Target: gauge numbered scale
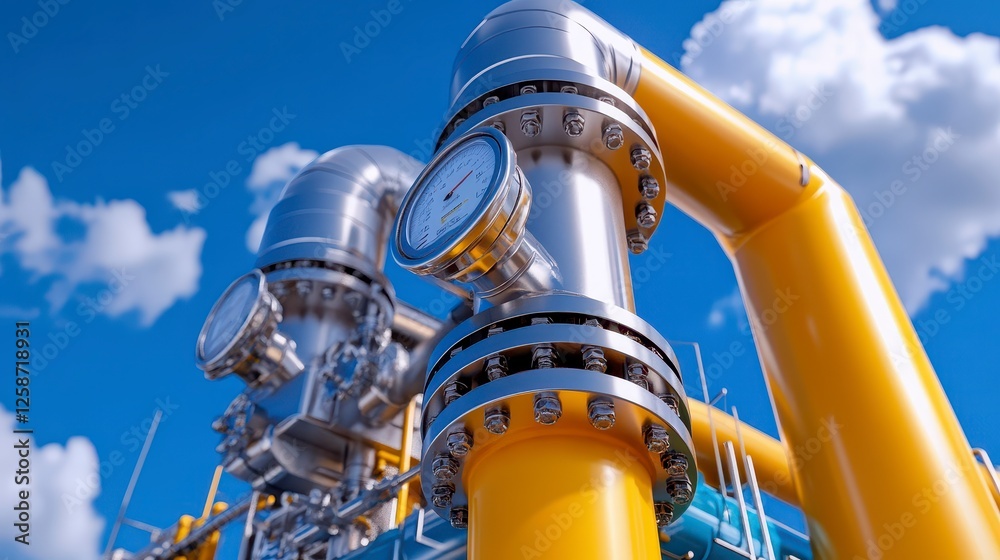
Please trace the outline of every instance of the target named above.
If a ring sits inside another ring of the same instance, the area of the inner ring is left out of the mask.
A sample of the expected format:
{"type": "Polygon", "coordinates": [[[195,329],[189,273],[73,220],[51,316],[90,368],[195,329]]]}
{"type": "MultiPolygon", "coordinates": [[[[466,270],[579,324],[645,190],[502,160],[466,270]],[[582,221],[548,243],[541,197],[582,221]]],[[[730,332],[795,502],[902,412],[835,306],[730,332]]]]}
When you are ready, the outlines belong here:
{"type": "Polygon", "coordinates": [[[395,227],[393,253],[400,265],[415,273],[464,283],[471,282],[485,273],[508,254],[522,237],[530,205],[531,190],[516,163],[516,156],[510,143],[502,133],[493,128],[478,128],[453,142],[436,155],[419,176],[403,200],[395,227]]]}

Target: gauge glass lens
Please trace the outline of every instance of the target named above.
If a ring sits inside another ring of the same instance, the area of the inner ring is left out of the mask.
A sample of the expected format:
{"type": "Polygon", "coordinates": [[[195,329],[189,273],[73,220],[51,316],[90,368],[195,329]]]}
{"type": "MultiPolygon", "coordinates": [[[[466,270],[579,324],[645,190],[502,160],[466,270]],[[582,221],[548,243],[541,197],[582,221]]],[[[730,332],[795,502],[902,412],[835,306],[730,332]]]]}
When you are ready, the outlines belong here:
{"type": "Polygon", "coordinates": [[[228,344],[238,336],[240,329],[254,309],[258,294],[259,278],[254,275],[248,275],[229,290],[211,318],[206,328],[206,334],[204,342],[204,356],[208,361],[216,358],[218,354],[224,350],[228,344]]]}
{"type": "Polygon", "coordinates": [[[422,250],[462,227],[476,210],[490,188],[497,164],[496,150],[489,141],[481,138],[473,140],[458,148],[439,164],[435,170],[422,182],[421,189],[411,207],[405,233],[409,244],[414,250],[422,250]]]}

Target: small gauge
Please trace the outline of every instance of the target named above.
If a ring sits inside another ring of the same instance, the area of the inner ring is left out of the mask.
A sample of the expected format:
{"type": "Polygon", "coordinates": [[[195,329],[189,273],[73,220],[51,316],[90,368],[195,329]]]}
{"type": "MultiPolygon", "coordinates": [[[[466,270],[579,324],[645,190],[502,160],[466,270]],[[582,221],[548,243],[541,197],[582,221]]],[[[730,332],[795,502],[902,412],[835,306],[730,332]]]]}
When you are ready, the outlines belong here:
{"type": "Polygon", "coordinates": [[[516,156],[510,143],[500,131],[490,127],[476,128],[442,149],[424,169],[402,202],[396,225],[393,252],[396,259],[402,266],[418,274],[430,274],[445,280],[467,280],[470,273],[482,274],[498,260],[522,232],[530,199],[530,189],[516,165],[516,156]]]}
{"type": "Polygon", "coordinates": [[[200,333],[196,346],[196,358],[198,367],[204,370],[208,379],[218,379],[232,372],[236,373],[251,385],[258,385],[269,378],[278,381],[289,378],[301,371],[302,365],[294,354],[294,343],[276,330],[281,318],[281,308],[275,297],[268,291],[265,277],[259,269],[255,269],[232,283],[212,308],[200,333]]]}

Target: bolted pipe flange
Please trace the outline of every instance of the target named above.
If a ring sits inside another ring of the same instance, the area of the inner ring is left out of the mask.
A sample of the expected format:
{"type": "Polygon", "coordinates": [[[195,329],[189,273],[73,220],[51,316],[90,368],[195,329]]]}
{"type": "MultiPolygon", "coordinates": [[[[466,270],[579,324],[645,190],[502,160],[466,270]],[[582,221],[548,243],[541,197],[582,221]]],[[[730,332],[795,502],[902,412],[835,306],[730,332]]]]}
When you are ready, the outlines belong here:
{"type": "Polygon", "coordinates": [[[440,508],[447,508],[451,504],[455,491],[455,487],[453,483],[449,482],[441,482],[435,484],[432,488],[432,493],[431,500],[435,507],[440,508]]]}
{"type": "Polygon", "coordinates": [[[647,448],[651,453],[661,454],[666,452],[669,448],[669,435],[666,429],[662,426],[655,424],[651,424],[644,429],[644,441],[647,448]]]}
{"type": "Polygon", "coordinates": [[[541,131],[541,121],[539,112],[536,110],[529,110],[523,112],[521,116],[520,123],[521,130],[524,135],[528,137],[536,137],[541,131]]]}
{"type": "Polygon", "coordinates": [[[643,147],[636,147],[631,151],[630,160],[634,168],[641,171],[647,170],[650,166],[652,158],[650,151],[643,147]]]}
{"type": "Polygon", "coordinates": [[[639,191],[642,197],[646,200],[654,200],[660,195],[660,187],[658,181],[652,177],[647,175],[640,178],[639,187],[639,191]]]}
{"type": "Polygon", "coordinates": [[[585,369],[592,371],[602,372],[606,372],[607,368],[607,363],[603,349],[593,346],[587,345],[582,348],[581,351],[585,369]]]}
{"type": "Polygon", "coordinates": [[[585,122],[584,118],[578,111],[567,111],[564,116],[563,123],[565,132],[568,136],[577,137],[583,133],[585,122]]]}
{"type": "Polygon", "coordinates": [[[549,392],[536,394],[534,398],[534,417],[536,422],[545,425],[551,425],[557,422],[562,414],[562,408],[561,403],[557,395],[549,392]]]}
{"type": "Polygon", "coordinates": [[[615,417],[614,404],[610,399],[603,397],[599,397],[590,400],[588,404],[588,414],[591,424],[596,428],[600,430],[607,430],[614,426],[615,422],[615,417]]]}
{"type": "Polygon", "coordinates": [[[666,489],[674,504],[681,505],[689,503],[693,495],[693,487],[686,475],[682,478],[675,478],[669,479],[666,483],[666,489]]]}
{"type": "Polygon", "coordinates": [[[672,477],[678,477],[685,476],[688,468],[688,461],[684,454],[675,451],[671,451],[662,455],[661,462],[668,475],[672,477]]]}
{"type": "Polygon", "coordinates": [[[432,465],[432,472],[436,479],[444,482],[452,480],[459,470],[459,462],[449,454],[443,453],[434,458],[432,465]]]}
{"type": "Polygon", "coordinates": [[[468,509],[464,506],[455,506],[451,508],[449,517],[452,527],[456,529],[467,529],[468,525],[468,509]]]}
{"type": "Polygon", "coordinates": [[[602,138],[605,146],[611,150],[618,150],[624,143],[624,135],[621,126],[617,124],[612,124],[605,127],[602,134],[602,138]]]}
{"type": "Polygon", "coordinates": [[[634,254],[640,254],[646,251],[648,247],[648,241],[643,233],[636,231],[632,231],[627,234],[627,241],[630,252],[634,254]]]}
{"type": "Polygon", "coordinates": [[[447,437],[446,445],[451,455],[456,458],[461,458],[466,456],[471,451],[473,444],[473,438],[471,433],[464,429],[458,429],[449,433],[447,437]]]}
{"type": "Polygon", "coordinates": [[[673,505],[668,502],[658,501],[654,503],[654,509],[658,528],[659,527],[663,527],[671,523],[673,516],[673,505]]]}
{"type": "Polygon", "coordinates": [[[509,427],[510,421],[510,413],[505,407],[495,406],[485,410],[484,421],[484,427],[491,433],[497,435],[503,435],[509,427]]]}
{"type": "Polygon", "coordinates": [[[650,204],[643,202],[636,207],[636,219],[640,227],[649,228],[653,227],[656,223],[657,215],[656,211],[650,204]]]}
{"type": "Polygon", "coordinates": [[[484,369],[487,376],[490,381],[494,381],[507,375],[508,371],[507,360],[503,355],[496,354],[487,358],[484,369]]]}

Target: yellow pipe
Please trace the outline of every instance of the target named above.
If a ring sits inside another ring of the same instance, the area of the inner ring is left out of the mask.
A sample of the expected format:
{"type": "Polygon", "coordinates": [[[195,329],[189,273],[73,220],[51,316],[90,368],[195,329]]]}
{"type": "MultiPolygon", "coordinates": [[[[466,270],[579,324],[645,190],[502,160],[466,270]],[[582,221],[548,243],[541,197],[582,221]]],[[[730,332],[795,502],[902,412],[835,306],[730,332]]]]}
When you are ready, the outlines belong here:
{"type": "MultiPolygon", "coordinates": [[[[416,413],[417,400],[414,396],[409,402],[405,410],[402,427],[402,438],[400,450],[399,470],[400,474],[404,473],[409,470],[411,466],[411,462],[413,438],[413,430],[416,413]]],[[[404,484],[400,487],[397,497],[397,504],[395,516],[396,524],[401,524],[410,511],[409,504],[409,484],[404,484]]]]}
{"type": "Polygon", "coordinates": [[[206,519],[211,511],[212,506],[217,492],[218,486],[220,482],[223,469],[223,465],[218,465],[215,470],[208,494],[201,517],[202,520],[206,519]]]}
{"type": "Polygon", "coordinates": [[[666,162],[669,200],[714,232],[733,261],[776,410],[786,454],[793,458],[794,479],[818,559],[862,557],[915,558],[937,549],[957,558],[1000,558],[1000,517],[954,413],[852,201],[842,188],[784,143],[646,51],[635,98],[653,121],[666,162]],[[810,179],[803,188],[801,163],[808,166],[810,179]]]}
{"type": "Polygon", "coordinates": [[[650,560],[661,558],[652,499],[652,474],[639,458],[649,454],[644,450],[630,450],[619,440],[586,424],[574,424],[574,418],[564,416],[557,425],[506,433],[500,442],[470,455],[462,478],[469,501],[469,559],[474,560],[496,560],[549,558],[581,560],[619,558],[650,560]]]}

